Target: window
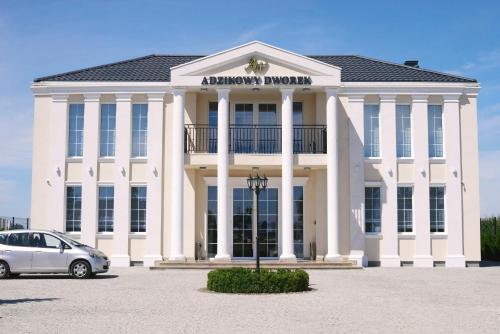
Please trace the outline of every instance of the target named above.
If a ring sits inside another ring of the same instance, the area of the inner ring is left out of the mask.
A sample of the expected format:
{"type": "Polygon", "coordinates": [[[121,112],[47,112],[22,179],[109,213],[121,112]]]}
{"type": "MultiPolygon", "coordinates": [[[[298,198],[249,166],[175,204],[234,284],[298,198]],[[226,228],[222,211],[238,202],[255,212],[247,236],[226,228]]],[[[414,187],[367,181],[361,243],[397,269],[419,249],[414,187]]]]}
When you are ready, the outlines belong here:
{"type": "Polygon", "coordinates": [[[8,245],[12,246],[23,247],[29,247],[31,246],[29,237],[29,233],[11,233],[8,238],[8,245]]]}
{"type": "Polygon", "coordinates": [[[68,186],[66,189],[66,232],[81,232],[81,186],[68,186]]]}
{"type": "Polygon", "coordinates": [[[278,188],[267,188],[260,191],[258,201],[258,216],[257,220],[260,244],[259,251],[261,257],[278,257],[278,188]]]}
{"type": "Polygon", "coordinates": [[[218,103],[216,102],[209,102],[209,117],[208,121],[209,127],[209,143],[208,152],[211,153],[216,153],[217,151],[217,146],[218,112],[218,103]]]}
{"type": "Polygon", "coordinates": [[[31,236],[31,245],[32,247],[41,248],[49,248],[56,249],[60,247],[61,241],[57,238],[48,234],[42,233],[32,233],[31,236]]]}
{"type": "Polygon", "coordinates": [[[443,139],[442,116],[442,105],[428,105],[428,131],[429,153],[429,157],[433,158],[438,157],[443,157],[443,139]]]}
{"type": "Polygon", "coordinates": [[[116,118],[116,104],[101,104],[100,130],[100,157],[113,157],[115,154],[115,140],[116,118]]]}
{"type": "Polygon", "coordinates": [[[69,116],[68,139],[68,157],[79,157],[83,156],[83,140],[84,118],[84,104],[69,104],[69,116]]]}
{"type": "Polygon", "coordinates": [[[396,105],[396,120],[397,142],[397,157],[403,157],[407,158],[412,156],[411,141],[411,113],[409,105],[396,105]]]}
{"type": "Polygon", "coordinates": [[[437,186],[433,187],[430,187],[430,232],[445,232],[445,217],[444,202],[445,188],[441,186],[437,186]]]}
{"type": "Polygon", "coordinates": [[[301,102],[293,102],[293,125],[302,126],[303,124],[303,103],[301,102]]]}
{"type": "Polygon", "coordinates": [[[258,107],[259,126],[258,139],[258,147],[259,153],[274,153],[278,152],[281,148],[281,144],[279,140],[281,133],[279,133],[276,126],[277,124],[277,109],[276,104],[259,104],[258,107]]]}
{"type": "Polygon", "coordinates": [[[303,210],[303,186],[294,186],[294,218],[293,222],[294,236],[294,253],[297,258],[304,258],[304,249],[303,226],[303,217],[304,219],[303,210]]]}
{"type": "Polygon", "coordinates": [[[98,220],[98,232],[113,232],[114,212],[114,186],[100,186],[99,189],[99,197],[98,220]]]}
{"type": "Polygon", "coordinates": [[[368,233],[381,233],[381,217],[380,194],[380,187],[365,187],[365,231],[368,233]]]}
{"type": "Polygon", "coordinates": [[[147,188],[144,186],[135,186],[131,188],[131,232],[146,232],[146,210],[147,188]]]}
{"type": "Polygon", "coordinates": [[[133,104],[132,117],[132,158],[141,157],[147,157],[147,140],[148,118],[148,104],[133,104]]]}
{"type": "Polygon", "coordinates": [[[398,232],[413,232],[413,219],[412,202],[413,188],[408,186],[403,187],[398,187],[397,193],[398,217],[398,232]]]}
{"type": "Polygon", "coordinates": [[[207,217],[207,255],[209,259],[215,256],[217,252],[217,186],[208,186],[208,190],[207,217]]]}
{"type": "Polygon", "coordinates": [[[253,207],[253,192],[247,188],[233,188],[233,257],[253,257],[253,231],[252,227],[253,207]]]}
{"type": "Polygon", "coordinates": [[[379,136],[379,105],[364,105],[364,153],[365,157],[380,157],[379,136]]]}
{"type": "Polygon", "coordinates": [[[233,130],[232,139],[232,148],[235,153],[251,153],[254,148],[254,139],[253,116],[253,104],[235,104],[235,126],[233,130]]]}
{"type": "Polygon", "coordinates": [[[0,244],[4,244],[4,246],[7,242],[7,236],[9,235],[5,234],[0,234],[0,244]]]}
{"type": "Polygon", "coordinates": [[[304,140],[305,136],[304,131],[306,130],[302,127],[303,123],[303,106],[302,102],[293,102],[293,118],[294,132],[293,139],[294,153],[303,153],[305,146],[304,140]]]}

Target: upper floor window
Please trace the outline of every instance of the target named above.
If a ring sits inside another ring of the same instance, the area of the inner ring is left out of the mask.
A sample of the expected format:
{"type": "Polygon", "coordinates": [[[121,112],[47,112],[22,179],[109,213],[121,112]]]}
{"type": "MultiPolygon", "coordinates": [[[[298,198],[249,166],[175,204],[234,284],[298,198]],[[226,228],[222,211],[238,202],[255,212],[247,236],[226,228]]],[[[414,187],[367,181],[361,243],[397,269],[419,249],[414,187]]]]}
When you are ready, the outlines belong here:
{"type": "Polygon", "coordinates": [[[209,143],[208,152],[211,153],[216,153],[217,151],[217,142],[218,120],[218,102],[209,102],[209,113],[208,118],[209,130],[208,128],[209,134],[209,143]]]}
{"type": "Polygon", "coordinates": [[[403,187],[398,187],[397,192],[397,199],[398,221],[398,232],[413,232],[413,215],[412,202],[413,188],[408,186],[403,187]]]}
{"type": "Polygon", "coordinates": [[[68,138],[68,157],[79,157],[83,156],[83,140],[84,118],[84,104],[69,104],[69,115],[68,138]]]}
{"type": "Polygon", "coordinates": [[[304,125],[303,124],[303,103],[301,102],[293,102],[293,125],[298,126],[304,125]]]}
{"type": "Polygon", "coordinates": [[[379,105],[365,105],[364,108],[364,157],[380,157],[379,132],[379,105]]]}
{"type": "Polygon", "coordinates": [[[82,202],[81,204],[82,197],[81,186],[68,186],[66,189],[66,232],[81,232],[81,210],[82,202]]]}
{"type": "Polygon", "coordinates": [[[147,157],[147,141],[148,119],[148,104],[133,104],[132,117],[132,158],[141,157],[147,157]]]}
{"type": "Polygon", "coordinates": [[[397,157],[403,157],[407,158],[412,156],[411,143],[411,113],[409,105],[396,105],[396,120],[397,142],[397,157]]]}
{"type": "Polygon", "coordinates": [[[99,189],[98,224],[98,232],[113,232],[114,214],[114,186],[100,186],[99,189]]]}
{"type": "Polygon", "coordinates": [[[144,186],[135,186],[131,188],[131,232],[146,232],[146,210],[147,192],[147,188],[144,186]]]}
{"type": "Polygon", "coordinates": [[[115,140],[116,118],[116,104],[101,104],[100,130],[100,157],[113,157],[115,154],[115,140]]]}
{"type": "Polygon", "coordinates": [[[445,232],[445,213],[444,202],[445,188],[442,186],[435,186],[430,188],[430,232],[445,232]]]}
{"type": "Polygon", "coordinates": [[[368,233],[381,233],[381,204],[380,187],[365,187],[365,231],[368,233]]]}
{"type": "Polygon", "coordinates": [[[429,153],[429,157],[433,158],[436,157],[443,157],[443,138],[442,115],[442,105],[428,105],[428,135],[429,153]]]}

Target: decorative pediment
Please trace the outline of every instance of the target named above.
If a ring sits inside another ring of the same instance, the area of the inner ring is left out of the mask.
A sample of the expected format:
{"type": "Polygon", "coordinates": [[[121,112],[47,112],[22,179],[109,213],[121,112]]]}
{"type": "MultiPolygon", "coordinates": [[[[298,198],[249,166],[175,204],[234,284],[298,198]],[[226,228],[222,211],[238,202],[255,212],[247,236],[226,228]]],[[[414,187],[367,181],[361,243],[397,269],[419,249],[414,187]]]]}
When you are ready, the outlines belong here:
{"type": "Polygon", "coordinates": [[[340,86],[340,68],[260,42],[256,41],[198,59],[194,61],[171,68],[171,85],[176,86],[202,86],[207,85],[211,86],[226,85],[300,85],[323,86],[340,86]]]}

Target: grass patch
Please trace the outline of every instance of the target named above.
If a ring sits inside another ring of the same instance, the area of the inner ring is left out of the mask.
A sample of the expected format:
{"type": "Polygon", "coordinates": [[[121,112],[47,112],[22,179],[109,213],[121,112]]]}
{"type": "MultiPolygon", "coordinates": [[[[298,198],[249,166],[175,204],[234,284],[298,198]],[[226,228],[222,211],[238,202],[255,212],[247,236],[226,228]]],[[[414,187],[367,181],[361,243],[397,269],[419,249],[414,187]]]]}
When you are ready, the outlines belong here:
{"type": "Polygon", "coordinates": [[[254,269],[242,268],[226,268],[224,269],[216,269],[209,272],[208,275],[207,287],[210,291],[226,293],[243,293],[247,294],[270,293],[279,293],[300,292],[309,290],[309,276],[303,269],[260,269],[260,276],[254,269]]]}

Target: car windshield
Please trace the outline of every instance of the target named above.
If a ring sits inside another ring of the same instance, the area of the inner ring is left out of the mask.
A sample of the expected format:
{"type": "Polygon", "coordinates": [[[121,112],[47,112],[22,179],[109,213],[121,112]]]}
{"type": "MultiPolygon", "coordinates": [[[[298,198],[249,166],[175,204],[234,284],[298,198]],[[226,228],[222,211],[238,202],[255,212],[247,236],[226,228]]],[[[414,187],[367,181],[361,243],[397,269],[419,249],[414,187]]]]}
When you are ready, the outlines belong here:
{"type": "Polygon", "coordinates": [[[69,238],[63,234],[62,234],[58,232],[55,234],[66,242],[73,246],[79,247],[82,246],[86,246],[76,241],[69,238]]]}

